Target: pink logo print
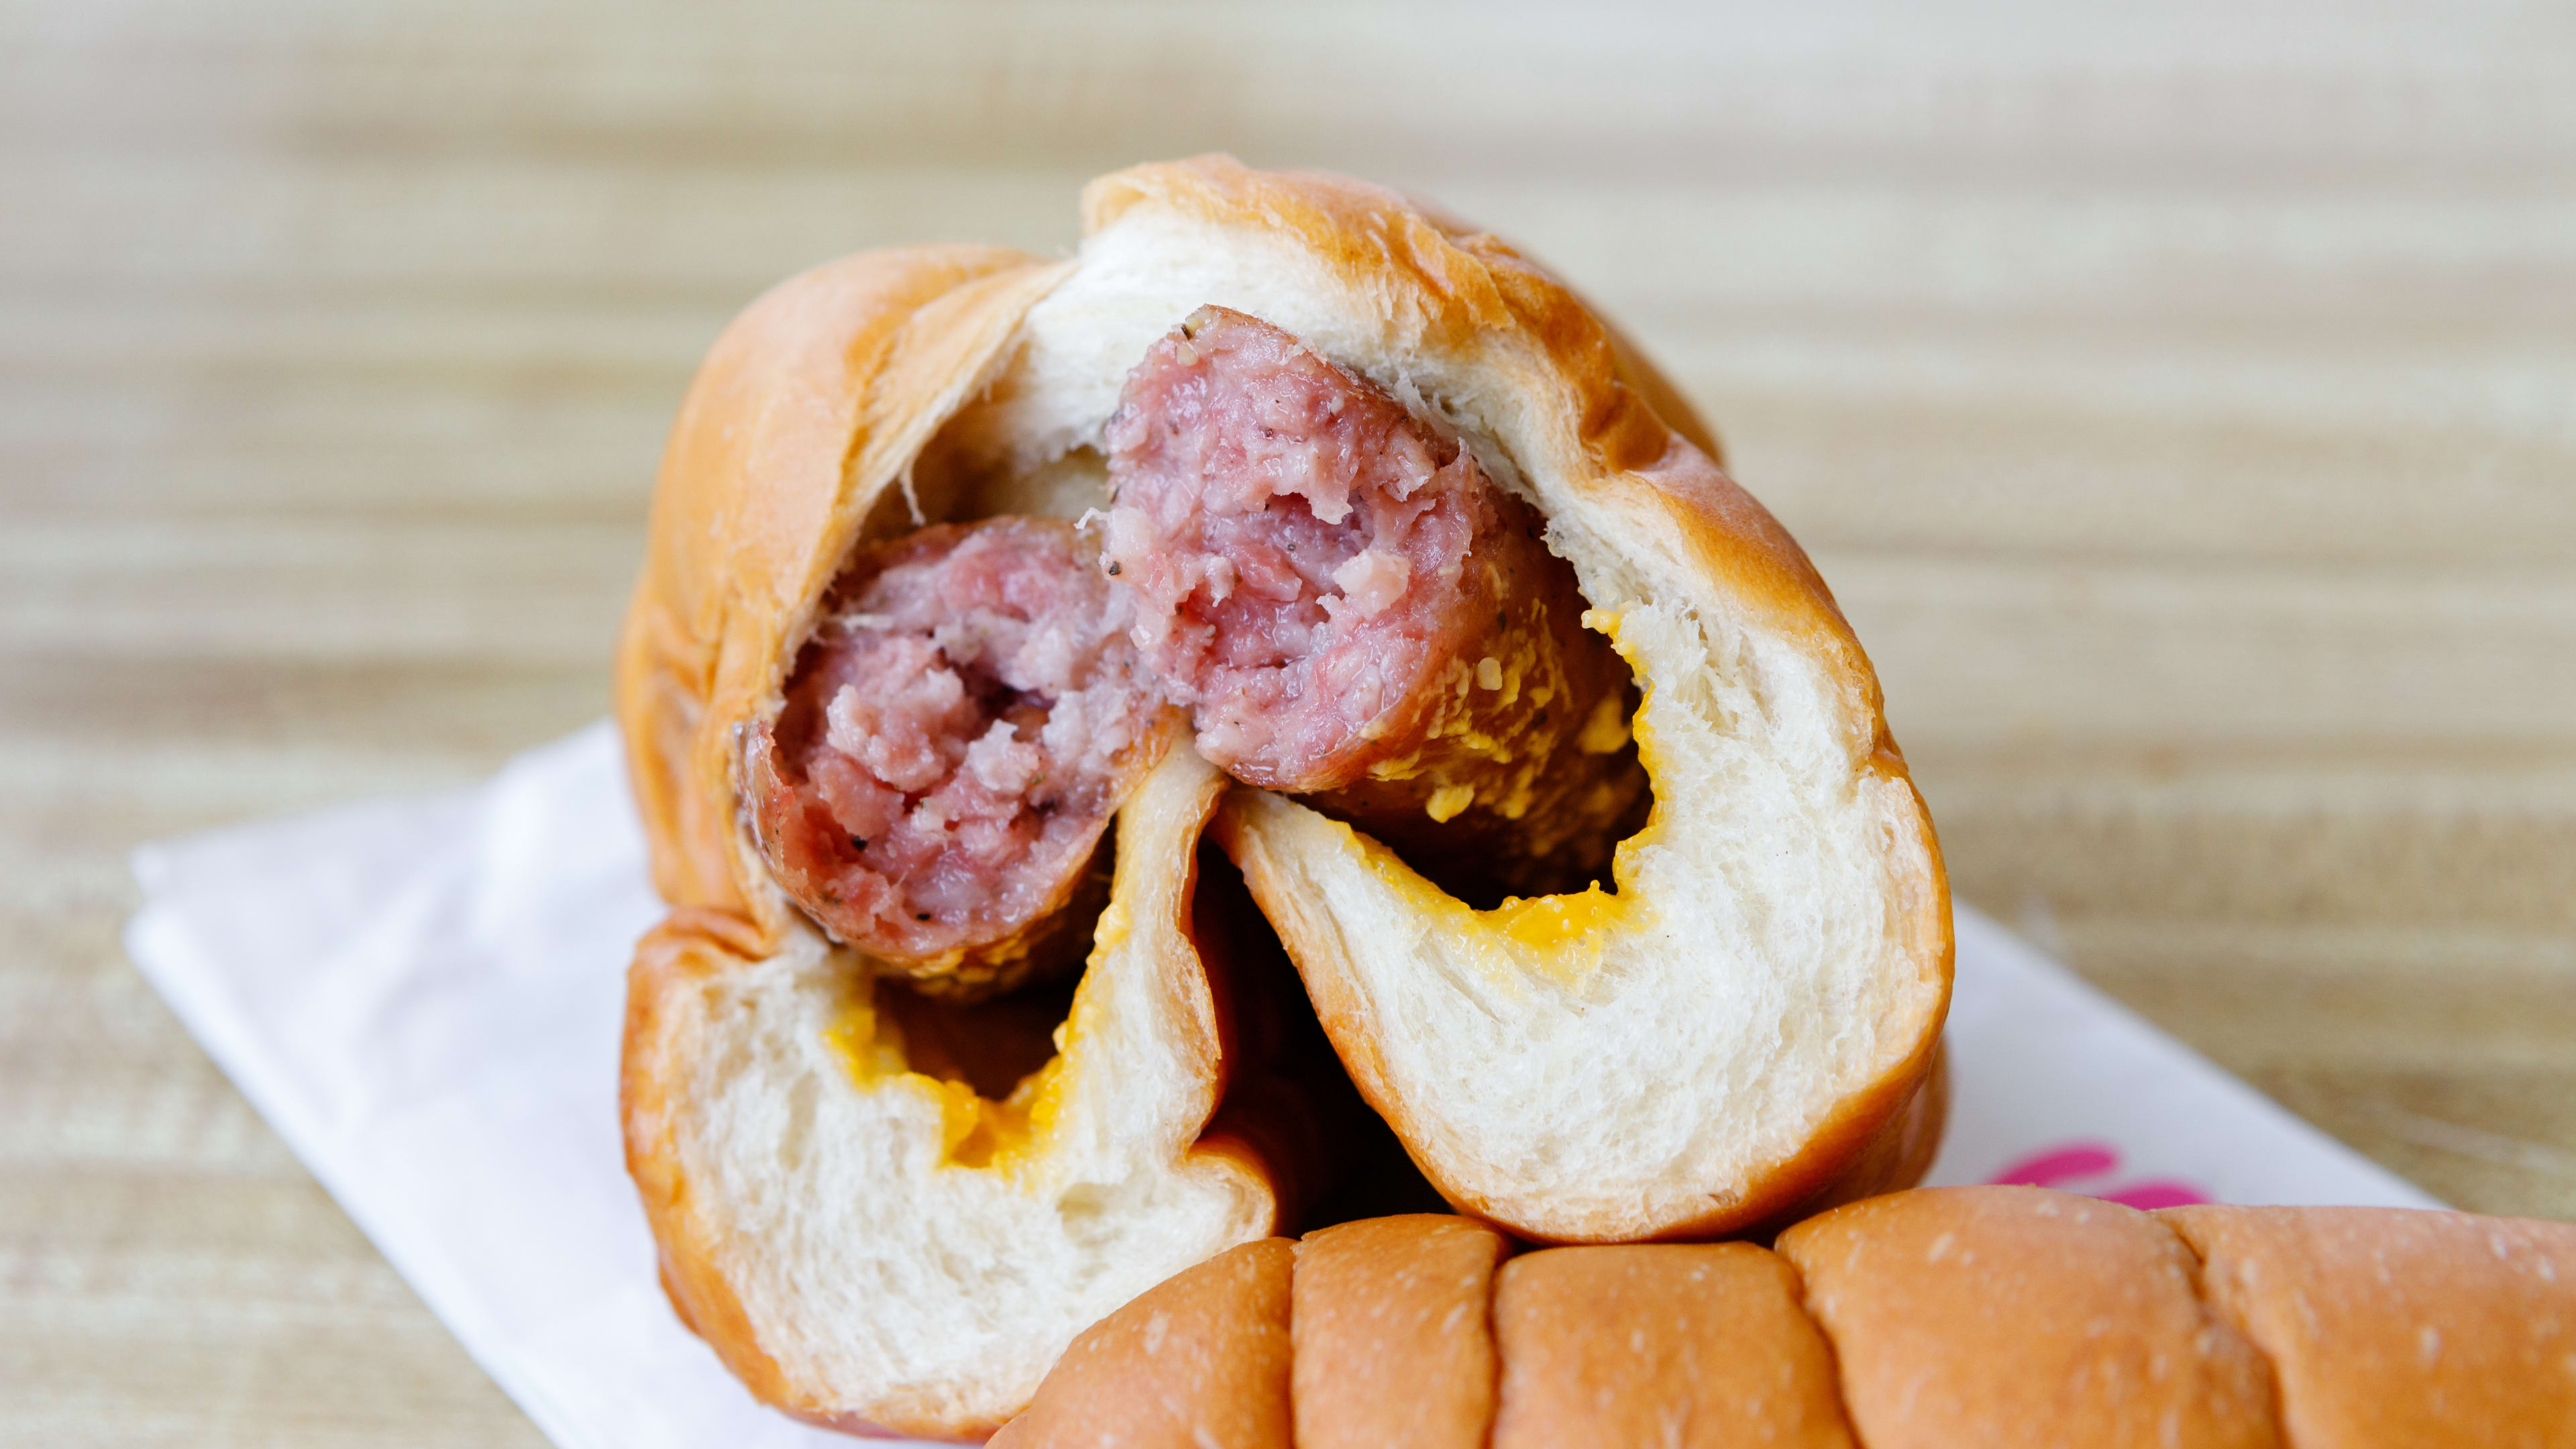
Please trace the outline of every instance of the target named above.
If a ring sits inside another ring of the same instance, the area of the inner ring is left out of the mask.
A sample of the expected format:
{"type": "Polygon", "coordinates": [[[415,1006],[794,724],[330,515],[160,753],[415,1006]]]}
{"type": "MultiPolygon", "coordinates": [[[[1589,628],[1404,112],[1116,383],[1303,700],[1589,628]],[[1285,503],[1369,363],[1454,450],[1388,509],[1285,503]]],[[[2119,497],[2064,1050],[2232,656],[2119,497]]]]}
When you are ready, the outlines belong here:
{"type": "Polygon", "coordinates": [[[2119,1151],[2108,1142],[2077,1142],[2054,1147],[2014,1162],[1988,1180],[1993,1185],[2029,1185],[2074,1191],[2141,1210],[2206,1203],[2214,1200],[2200,1188],[2177,1179],[2151,1179],[2099,1192],[2073,1185],[2117,1171],[2120,1165],[2119,1151]]]}

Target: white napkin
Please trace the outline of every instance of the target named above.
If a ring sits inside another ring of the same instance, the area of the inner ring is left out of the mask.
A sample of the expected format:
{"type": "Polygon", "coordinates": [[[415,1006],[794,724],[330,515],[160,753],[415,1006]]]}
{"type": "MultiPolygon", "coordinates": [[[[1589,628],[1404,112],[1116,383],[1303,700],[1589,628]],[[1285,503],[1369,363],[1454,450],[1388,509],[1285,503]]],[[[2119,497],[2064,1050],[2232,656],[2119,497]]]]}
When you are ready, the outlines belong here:
{"type": "MultiPolygon", "coordinates": [[[[477,788],[366,804],[147,846],[134,857],[147,902],[126,936],[133,959],[222,1067],[475,1358],[562,1449],[850,1444],[760,1408],[675,1319],[656,1285],[654,1251],[622,1163],[614,1097],[624,974],[632,941],[658,917],[613,732],[604,723],[523,756],[477,788]]],[[[2292,1117],[1963,906],[1958,909],[1957,991],[1949,1029],[1955,1098],[1933,1182],[2034,1181],[2150,1205],[2181,1200],[2435,1205],[2431,1198],[2292,1117]]]]}

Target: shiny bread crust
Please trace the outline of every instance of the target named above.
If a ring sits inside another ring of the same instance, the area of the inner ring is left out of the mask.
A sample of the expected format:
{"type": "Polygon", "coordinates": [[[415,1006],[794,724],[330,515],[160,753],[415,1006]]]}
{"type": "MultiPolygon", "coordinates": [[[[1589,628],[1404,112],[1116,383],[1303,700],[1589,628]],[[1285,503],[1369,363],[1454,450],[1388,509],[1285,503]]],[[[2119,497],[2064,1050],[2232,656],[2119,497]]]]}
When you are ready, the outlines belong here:
{"type": "Polygon", "coordinates": [[[2290,1444],[2475,1443],[2523,1449],[2576,1444],[2576,1225],[2445,1212],[2405,1213],[2351,1207],[2257,1208],[2212,1205],[2167,1209],[2156,1214],[2199,1257],[2205,1293],[2216,1314],[2270,1360],[2285,1440],[2290,1444]]]}
{"type": "Polygon", "coordinates": [[[1296,1245],[1273,1238],[1239,1246],[1165,1281],[1084,1332],[1066,1352],[1029,1407],[990,1441],[993,1449],[1288,1449],[1297,1442],[1291,1405],[1291,1285],[1296,1245]]]}
{"type": "Polygon", "coordinates": [[[1299,1449],[1368,1449],[1399,1444],[1421,1449],[1482,1449],[1493,1414],[1497,1375],[1491,1310],[1496,1272],[1511,1248],[1507,1238],[1478,1222],[1444,1214],[1408,1214],[1350,1222],[1309,1233],[1296,1247],[1292,1327],[1299,1449]]]}
{"type": "MultiPolygon", "coordinates": [[[[1574,1246],[1522,1253],[1488,1276],[1496,1382],[1490,1423],[1448,1423],[1434,1444],[1813,1444],[1818,1445],[2222,1449],[2269,1445],[2472,1444],[2554,1449],[2576,1442],[2567,1360],[2576,1330],[2576,1225],[2413,1209],[2196,1207],[2147,1212],[2040,1188],[1916,1189],[1847,1205],[1789,1229],[1776,1244],[1574,1246]]],[[[1085,1358],[1082,1374],[1121,1393],[1089,1399],[1079,1435],[1061,1415],[1045,1434],[1012,1426],[1003,1442],[1024,1448],[1120,1443],[1123,1424],[1166,1390],[1131,1340],[1085,1358]]],[[[1292,1387],[1295,1422],[1331,1422],[1353,1394],[1375,1394],[1374,1377],[1310,1369],[1308,1332],[1293,1312],[1284,1330],[1299,1357],[1283,1368],[1265,1354],[1232,1381],[1292,1387]]],[[[1310,1244],[1421,1235],[1429,1219],[1385,1219],[1330,1228],[1301,1244],[1285,1289],[1265,1279],[1244,1312],[1305,1311],[1310,1244]]],[[[1329,1290],[1348,1303],[1412,1303],[1422,1296],[1390,1255],[1378,1286],[1342,1271],[1329,1290]]],[[[1456,1397],[1439,1375],[1485,1375],[1483,1360],[1425,1361],[1419,1394],[1456,1397]]],[[[1342,1364],[1355,1357],[1337,1340],[1325,1356],[1342,1364]]],[[[1190,1383],[1225,1377],[1194,1363],[1190,1383]]],[[[1152,1311],[1159,1288],[1124,1312],[1152,1311]]]]}
{"type": "MultiPolygon", "coordinates": [[[[693,1041],[674,1005],[707,976],[772,960],[809,933],[743,827],[738,774],[744,726],[772,711],[819,603],[852,546],[922,522],[911,470],[943,428],[985,397],[1011,364],[1028,314],[1084,266],[995,247],[943,246],[872,253],[826,264],[778,285],[729,326],[708,354],[673,427],[655,494],[647,553],[618,646],[615,703],[655,882],[673,914],[639,949],[631,981],[624,1091],[630,1167],[648,1203],[674,1305],[763,1399],[828,1422],[948,1435],[981,1433],[993,1420],[900,1402],[854,1407],[780,1369],[706,1247],[726,1230],[670,1149],[693,1041]]],[[[1886,736],[1875,677],[1826,589],[1787,533],[1715,467],[1714,440],[1667,385],[1559,285],[1492,236],[1432,220],[1383,190],[1328,176],[1256,173],[1218,156],[1104,176],[1083,193],[1087,235],[1153,208],[1212,234],[1253,227],[1319,265],[1318,290],[1341,300],[1354,329],[1421,356],[1478,357],[1486,375],[1532,399],[1513,445],[1581,478],[1598,523],[1627,541],[1647,571],[1719,592],[1789,637],[1839,679],[1856,768],[1911,792],[1902,759],[1886,736]]],[[[1946,883],[1917,797],[1915,845],[1926,865],[1910,901],[1930,1003],[1885,1071],[1748,1190],[1669,1233],[1714,1232],[1809,1200],[1917,1121],[1950,976],[1946,883]]],[[[1218,1133],[1189,1151],[1267,1191],[1249,1135],[1218,1133]]],[[[1238,853],[1269,915],[1303,963],[1315,950],[1250,851],[1238,853]]],[[[1318,986],[1316,1002],[1365,1091],[1347,1017],[1318,986]]],[[[1203,1055],[1203,1093],[1213,1102],[1227,1070],[1221,1043],[1203,1055]]],[[[1183,976],[1200,968],[1183,931],[1164,952],[1183,976]]],[[[1376,1091],[1372,1102],[1403,1131],[1408,1104],[1376,1091]]]]}
{"type": "Polygon", "coordinates": [[[2026,1187],[1922,1190],[1855,1202],[1788,1229],[1775,1247],[1803,1278],[1805,1305],[1832,1340],[1853,1428],[1872,1449],[1921,1449],[1966,1443],[2040,1446],[2057,1442],[2063,1424],[2090,1424],[2087,1442],[2111,1449],[2155,1449],[2164,1444],[2261,1449],[2278,1444],[2265,1368],[2250,1345],[2203,1302],[2194,1255],[2153,1216],[2120,1205],[2026,1187]],[[2033,1414],[2033,1385],[2045,1387],[2048,1416],[2033,1414]]]}
{"type": "Polygon", "coordinates": [[[1578,1443],[1652,1444],[1677,1449],[1723,1449],[1751,1443],[1790,1449],[1853,1449],[1836,1388],[1833,1356],[1799,1304],[1798,1274],[1778,1256],[1750,1243],[1579,1246],[1528,1254],[1508,1264],[1496,1291],[1492,1316],[1506,1369],[1490,1449],[1543,1449],[1578,1443]]]}

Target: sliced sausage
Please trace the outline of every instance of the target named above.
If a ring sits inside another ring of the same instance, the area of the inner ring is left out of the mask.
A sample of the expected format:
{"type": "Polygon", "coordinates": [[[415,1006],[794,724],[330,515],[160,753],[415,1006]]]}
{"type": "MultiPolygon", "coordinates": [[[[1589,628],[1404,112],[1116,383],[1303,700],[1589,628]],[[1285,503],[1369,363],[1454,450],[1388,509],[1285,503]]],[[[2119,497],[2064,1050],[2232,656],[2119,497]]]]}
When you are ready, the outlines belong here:
{"type": "Polygon", "coordinates": [[[1154,345],[1128,379],[1106,437],[1113,490],[1103,553],[1136,612],[1135,639],[1175,700],[1191,710],[1200,752],[1243,781],[1299,795],[1379,836],[1436,877],[1464,869],[1520,894],[1565,888],[1597,873],[1646,786],[1628,742],[1629,671],[1603,638],[1582,627],[1583,604],[1570,567],[1547,550],[1538,514],[1496,484],[1456,436],[1274,326],[1239,312],[1206,306],[1154,345]]]}
{"type": "Polygon", "coordinates": [[[756,834],[780,885],[833,937],[907,973],[969,989],[1015,978],[1046,959],[1079,956],[1083,944],[1072,902],[1100,875],[1105,825],[1160,752],[1165,708],[1120,620],[1095,554],[1068,523],[1004,517],[930,528],[857,554],[834,586],[788,680],[780,713],[748,740],[746,762],[756,834]]]}

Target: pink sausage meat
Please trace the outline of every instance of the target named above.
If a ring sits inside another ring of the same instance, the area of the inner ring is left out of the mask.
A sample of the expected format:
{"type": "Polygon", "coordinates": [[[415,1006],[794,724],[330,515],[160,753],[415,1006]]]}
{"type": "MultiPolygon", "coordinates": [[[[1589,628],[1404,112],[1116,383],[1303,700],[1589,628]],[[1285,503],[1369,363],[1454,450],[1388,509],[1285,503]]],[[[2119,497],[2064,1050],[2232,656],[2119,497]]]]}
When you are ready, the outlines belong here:
{"type": "Polygon", "coordinates": [[[1497,527],[1490,486],[1455,442],[1433,438],[1389,400],[1361,396],[1353,380],[1277,329],[1242,315],[1207,308],[1190,335],[1164,338],[1130,377],[1107,439],[1117,492],[1104,552],[1139,602],[1138,640],[1176,698],[1192,706],[1202,753],[1252,783],[1299,791],[1333,790],[1360,778],[1368,751],[1365,727],[1413,695],[1442,640],[1441,596],[1455,588],[1477,534],[1497,527]]]}
{"type": "Polygon", "coordinates": [[[1121,623],[1096,559],[1069,525],[1049,520],[998,517],[970,525],[933,527],[857,555],[836,584],[787,684],[781,713],[748,746],[757,834],[778,882],[835,938],[919,976],[991,977],[1027,955],[1088,873],[1108,819],[1160,750],[1162,705],[1121,623]]]}
{"type": "Polygon", "coordinates": [[[1271,324],[1210,306],[1154,345],[1130,375],[1106,437],[1114,493],[1103,554],[1134,607],[1136,641],[1174,699],[1191,709],[1201,753],[1246,782],[1307,795],[1396,845],[1479,858],[1511,888],[1541,888],[1596,870],[1645,785],[1626,736],[1627,670],[1603,640],[1580,626],[1583,605],[1569,566],[1546,550],[1537,514],[1495,484],[1457,438],[1271,324]]]}

